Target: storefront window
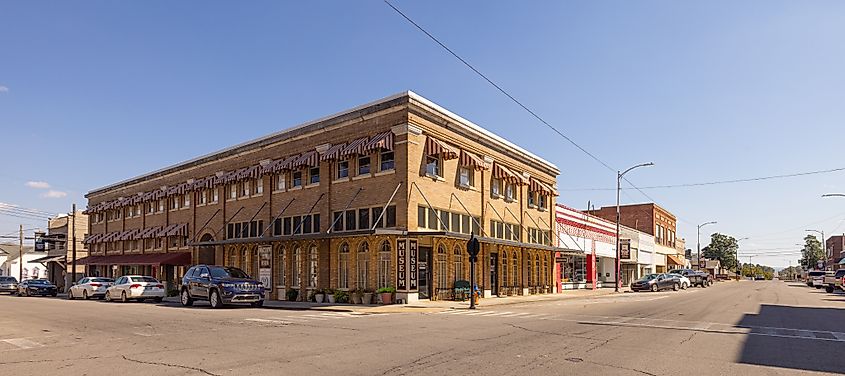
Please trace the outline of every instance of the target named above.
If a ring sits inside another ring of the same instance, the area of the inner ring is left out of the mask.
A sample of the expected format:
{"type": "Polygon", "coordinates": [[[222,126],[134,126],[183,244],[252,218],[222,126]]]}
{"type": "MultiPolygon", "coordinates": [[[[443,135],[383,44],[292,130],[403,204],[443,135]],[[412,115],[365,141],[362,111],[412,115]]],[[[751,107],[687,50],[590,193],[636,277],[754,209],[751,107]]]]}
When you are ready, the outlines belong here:
{"type": "Polygon", "coordinates": [[[572,256],[565,256],[560,263],[562,273],[561,277],[563,282],[586,282],[586,257],[572,256]]]}
{"type": "Polygon", "coordinates": [[[454,263],[454,276],[453,280],[456,281],[460,280],[464,280],[463,261],[463,253],[460,247],[456,245],[453,251],[454,263]]]}
{"type": "Polygon", "coordinates": [[[367,288],[368,273],[369,263],[369,244],[365,241],[359,244],[357,255],[357,287],[361,289],[367,288]]]}
{"type": "Polygon", "coordinates": [[[448,287],[447,256],[446,247],[442,244],[438,247],[437,254],[437,289],[443,289],[448,287]]]}
{"type": "Polygon", "coordinates": [[[286,260],[287,262],[286,254],[286,250],[284,246],[283,246],[278,249],[277,263],[278,261],[277,271],[277,275],[278,275],[276,284],[279,286],[284,287],[286,284],[285,276],[286,278],[286,260]]]}
{"type": "Polygon", "coordinates": [[[391,250],[391,246],[389,241],[384,241],[381,246],[379,254],[378,282],[378,287],[386,287],[391,286],[390,281],[390,266],[392,257],[391,250]]]}
{"type": "Polygon", "coordinates": [[[338,288],[345,289],[349,287],[349,247],[348,243],[342,243],[339,248],[338,267],[338,288]]]}
{"type": "Polygon", "coordinates": [[[302,263],[302,252],[300,247],[296,247],[294,251],[294,256],[293,263],[294,261],[293,270],[294,273],[293,278],[293,287],[301,287],[302,263]]]}

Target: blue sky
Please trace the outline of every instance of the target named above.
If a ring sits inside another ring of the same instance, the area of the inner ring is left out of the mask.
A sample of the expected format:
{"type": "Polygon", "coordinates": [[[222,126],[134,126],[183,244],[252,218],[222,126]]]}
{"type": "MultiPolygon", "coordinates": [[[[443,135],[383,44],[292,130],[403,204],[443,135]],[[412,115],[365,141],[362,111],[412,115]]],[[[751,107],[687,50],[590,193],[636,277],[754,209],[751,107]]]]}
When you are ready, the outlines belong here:
{"type": "MultiPolygon", "coordinates": [[[[84,207],[86,191],[408,89],[414,91],[559,165],[561,169],[559,202],[579,208],[614,204],[613,191],[570,191],[582,188],[614,188],[616,175],[569,145],[421,34],[381,1],[285,3],[275,2],[90,2],[3,2],[0,6],[0,127],[3,137],[0,201],[51,212],[69,211],[73,201],[84,207]],[[47,182],[51,188],[31,188],[26,182],[47,182]]],[[[613,167],[620,168],[651,160],[657,166],[632,172],[630,180],[640,186],[701,182],[845,167],[841,154],[844,113],[845,53],[840,37],[845,34],[845,2],[745,1],[682,2],[652,1],[477,3],[395,1],[401,9],[551,123],[613,167]]],[[[820,199],[822,192],[845,192],[845,172],[763,182],[645,191],[680,218],[679,232],[694,249],[697,223],[714,220],[720,223],[703,229],[704,244],[713,230],[751,239],[742,243],[745,250],[796,248],[808,227],[831,233],[845,231],[845,199],[820,199]]],[[[38,222],[0,215],[0,235],[14,231],[19,223],[44,226],[38,222]]],[[[799,258],[780,255],[753,259],[783,267],[799,258]]],[[[623,202],[649,201],[632,189],[622,195],[623,202]]]]}

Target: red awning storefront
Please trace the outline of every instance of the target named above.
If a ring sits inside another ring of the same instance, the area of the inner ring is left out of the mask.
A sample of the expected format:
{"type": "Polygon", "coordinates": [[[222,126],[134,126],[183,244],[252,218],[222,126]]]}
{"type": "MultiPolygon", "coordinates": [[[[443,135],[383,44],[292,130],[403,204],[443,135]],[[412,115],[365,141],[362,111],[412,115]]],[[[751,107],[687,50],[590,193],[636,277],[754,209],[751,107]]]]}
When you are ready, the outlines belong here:
{"type": "Polygon", "coordinates": [[[89,256],[76,261],[81,265],[152,265],[156,266],[163,265],[187,266],[191,264],[191,252],[174,252],[172,253],[150,254],[128,255],[94,256],[89,256]]]}

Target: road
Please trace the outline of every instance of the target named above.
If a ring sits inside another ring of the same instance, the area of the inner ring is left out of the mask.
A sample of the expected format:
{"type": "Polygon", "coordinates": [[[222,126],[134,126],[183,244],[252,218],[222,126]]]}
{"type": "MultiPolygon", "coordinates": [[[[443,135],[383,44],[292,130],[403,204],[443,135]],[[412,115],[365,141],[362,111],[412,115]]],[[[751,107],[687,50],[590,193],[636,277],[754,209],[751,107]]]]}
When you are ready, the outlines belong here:
{"type": "Polygon", "coordinates": [[[694,288],[679,292],[637,293],[486,307],[483,300],[478,311],[452,310],[400,313],[329,312],[242,308],[213,310],[204,305],[185,309],[174,304],[122,303],[0,296],[0,375],[276,375],[283,374],[404,375],[736,375],[795,375],[845,372],[845,294],[829,294],[791,282],[723,282],[706,289],[694,288]]]}

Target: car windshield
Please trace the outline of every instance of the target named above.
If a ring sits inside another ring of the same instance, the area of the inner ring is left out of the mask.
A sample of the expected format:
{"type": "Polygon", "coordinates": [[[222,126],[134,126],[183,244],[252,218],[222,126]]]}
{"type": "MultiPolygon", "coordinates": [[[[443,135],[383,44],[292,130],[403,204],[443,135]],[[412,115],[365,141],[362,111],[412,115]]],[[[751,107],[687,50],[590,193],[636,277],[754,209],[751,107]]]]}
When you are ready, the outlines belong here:
{"type": "Polygon", "coordinates": [[[110,283],[114,281],[113,279],[107,278],[94,278],[90,280],[92,281],[91,282],[110,283]]]}
{"type": "Polygon", "coordinates": [[[823,271],[810,271],[809,274],[809,276],[814,277],[824,276],[825,274],[825,272],[823,271]]]}
{"type": "Polygon", "coordinates": [[[237,268],[231,267],[211,267],[210,270],[211,276],[215,278],[245,278],[247,279],[251,277],[243,271],[237,268]]]}
{"type": "Polygon", "coordinates": [[[640,280],[649,280],[657,278],[660,275],[658,274],[648,274],[641,278],[640,280]]]}
{"type": "Polygon", "coordinates": [[[157,283],[160,281],[152,277],[143,276],[145,277],[130,277],[131,281],[134,282],[142,282],[157,283]]]}
{"type": "Polygon", "coordinates": [[[13,277],[0,277],[0,282],[7,283],[13,283],[18,281],[13,277]]]}
{"type": "Polygon", "coordinates": [[[51,283],[47,280],[31,280],[30,279],[29,284],[34,285],[48,285],[51,283]]]}
{"type": "Polygon", "coordinates": [[[684,277],[679,273],[670,273],[667,275],[674,277],[684,277]]]}

